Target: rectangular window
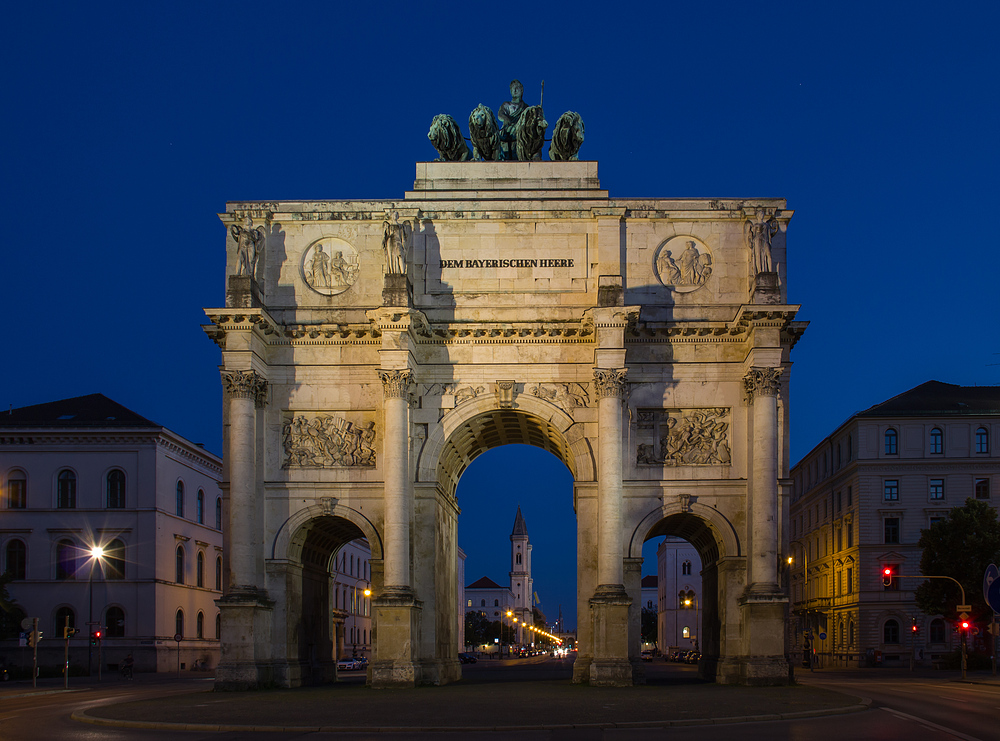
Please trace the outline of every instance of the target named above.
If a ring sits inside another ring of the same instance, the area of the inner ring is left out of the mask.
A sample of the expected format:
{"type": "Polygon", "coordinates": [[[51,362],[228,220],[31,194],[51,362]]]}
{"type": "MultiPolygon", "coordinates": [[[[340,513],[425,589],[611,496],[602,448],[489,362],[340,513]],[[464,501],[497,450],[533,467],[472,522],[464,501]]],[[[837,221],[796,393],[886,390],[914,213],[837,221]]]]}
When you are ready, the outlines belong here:
{"type": "Polygon", "coordinates": [[[846,526],[847,534],[846,538],[847,540],[847,548],[853,547],[854,540],[853,531],[853,522],[848,522],[846,526]]]}
{"type": "Polygon", "coordinates": [[[846,594],[853,594],[853,568],[847,568],[846,573],[846,594]]]}
{"type": "Polygon", "coordinates": [[[898,480],[884,480],[884,501],[897,501],[899,498],[899,491],[898,480]]]}
{"type": "Polygon", "coordinates": [[[945,518],[940,516],[937,516],[929,518],[929,525],[932,526],[937,523],[940,522],[944,521],[945,518]]]}
{"type": "Polygon", "coordinates": [[[929,494],[931,500],[940,500],[944,499],[944,483],[943,479],[931,479],[929,483],[929,494]]]}
{"type": "Polygon", "coordinates": [[[836,536],[837,544],[837,551],[842,550],[842,529],[838,527],[836,536]]]}
{"type": "Polygon", "coordinates": [[[837,491],[835,496],[836,498],[836,510],[837,514],[840,514],[842,510],[842,499],[841,492],[837,491]]]}
{"type": "Polygon", "coordinates": [[[884,523],[884,543],[889,544],[896,544],[900,543],[900,522],[899,518],[885,518],[884,523]]]}
{"type": "Polygon", "coordinates": [[[836,595],[839,596],[843,594],[842,587],[843,585],[842,580],[843,574],[839,570],[836,574],[836,595]]]}
{"type": "Polygon", "coordinates": [[[974,489],[976,499],[990,499],[990,494],[989,479],[976,479],[974,489]]]}
{"type": "Polygon", "coordinates": [[[851,486],[847,486],[847,495],[846,499],[847,499],[846,505],[848,508],[852,506],[853,503],[852,488],[851,486]]]}

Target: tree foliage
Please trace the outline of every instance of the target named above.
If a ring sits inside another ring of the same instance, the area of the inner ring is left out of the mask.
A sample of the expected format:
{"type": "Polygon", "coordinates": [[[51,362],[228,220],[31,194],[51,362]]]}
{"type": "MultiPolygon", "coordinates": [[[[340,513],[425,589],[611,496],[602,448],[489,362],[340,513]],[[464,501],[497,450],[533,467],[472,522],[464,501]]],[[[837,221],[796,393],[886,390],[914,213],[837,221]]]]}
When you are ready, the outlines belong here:
{"type": "Polygon", "coordinates": [[[0,639],[7,639],[16,638],[20,630],[20,624],[26,613],[9,593],[6,586],[13,580],[13,576],[8,572],[4,572],[0,577],[0,639]]]}
{"type": "MultiPolygon", "coordinates": [[[[922,552],[920,566],[922,574],[953,577],[964,586],[967,603],[971,605],[973,619],[983,620],[992,615],[992,610],[987,605],[982,593],[982,585],[986,568],[991,563],[1000,563],[1000,521],[994,508],[988,502],[969,498],[962,507],[954,507],[944,519],[921,531],[920,545],[922,552]]],[[[924,582],[918,587],[915,594],[917,606],[925,613],[931,615],[940,614],[949,619],[957,619],[955,607],[961,602],[961,591],[952,581],[941,579],[932,579],[924,582]]]]}
{"type": "Polygon", "coordinates": [[[656,610],[651,608],[643,607],[641,613],[641,640],[646,643],[650,643],[656,646],[658,635],[658,615],[656,610]]]}
{"type": "Polygon", "coordinates": [[[490,621],[484,613],[477,611],[470,611],[465,614],[465,643],[471,645],[479,645],[491,643],[494,637],[499,637],[499,621],[490,621]]]}

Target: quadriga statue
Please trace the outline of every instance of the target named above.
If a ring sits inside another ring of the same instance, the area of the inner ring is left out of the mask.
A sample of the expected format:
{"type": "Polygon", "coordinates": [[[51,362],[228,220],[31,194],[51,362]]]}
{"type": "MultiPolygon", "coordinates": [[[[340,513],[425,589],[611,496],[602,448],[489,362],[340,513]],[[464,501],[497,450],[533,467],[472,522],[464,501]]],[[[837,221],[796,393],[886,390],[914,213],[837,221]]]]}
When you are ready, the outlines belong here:
{"type": "Polygon", "coordinates": [[[557,121],[553,130],[549,152],[549,158],[553,161],[578,161],[578,152],[584,140],[584,125],[579,113],[567,111],[557,121]]]}
{"type": "Polygon", "coordinates": [[[440,156],[434,161],[466,161],[471,159],[471,154],[459,127],[454,118],[447,114],[439,114],[434,117],[428,134],[428,138],[440,156]]]}
{"type": "Polygon", "coordinates": [[[493,111],[483,104],[479,104],[470,115],[469,120],[470,137],[473,144],[473,159],[480,159],[484,161],[497,161],[502,158],[499,125],[493,111]]]}
{"type": "Polygon", "coordinates": [[[541,106],[529,106],[520,115],[516,127],[515,136],[516,152],[518,161],[540,160],[542,148],[544,144],[546,131],[548,124],[544,117],[541,106]]]}

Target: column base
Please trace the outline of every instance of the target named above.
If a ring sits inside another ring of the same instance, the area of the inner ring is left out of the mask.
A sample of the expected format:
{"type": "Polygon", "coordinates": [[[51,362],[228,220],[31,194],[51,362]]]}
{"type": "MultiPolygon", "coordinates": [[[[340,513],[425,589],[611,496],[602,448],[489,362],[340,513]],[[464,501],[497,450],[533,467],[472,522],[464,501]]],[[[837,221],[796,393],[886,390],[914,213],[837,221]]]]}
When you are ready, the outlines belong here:
{"type": "Polygon", "coordinates": [[[589,601],[593,628],[593,656],[590,663],[589,682],[595,686],[629,686],[633,684],[633,667],[629,658],[628,635],[628,612],[632,601],[622,585],[599,585],[593,598],[589,601]]]}
{"type": "Polygon", "coordinates": [[[268,600],[264,591],[254,588],[245,588],[239,591],[232,591],[216,602],[220,610],[222,634],[220,644],[220,662],[216,670],[214,689],[235,691],[254,690],[272,686],[274,681],[271,651],[271,622],[273,602],[268,600]]]}
{"type": "Polygon", "coordinates": [[[422,679],[421,665],[414,658],[414,649],[419,643],[422,604],[408,588],[388,587],[371,602],[377,627],[374,649],[374,658],[370,665],[370,684],[374,689],[415,687],[422,679]]]}
{"type": "Polygon", "coordinates": [[[738,600],[741,613],[742,654],[739,658],[739,684],[755,686],[789,685],[790,677],[785,649],[786,612],[788,600],[787,596],[777,590],[769,591],[765,589],[754,591],[754,584],[738,600]]]}

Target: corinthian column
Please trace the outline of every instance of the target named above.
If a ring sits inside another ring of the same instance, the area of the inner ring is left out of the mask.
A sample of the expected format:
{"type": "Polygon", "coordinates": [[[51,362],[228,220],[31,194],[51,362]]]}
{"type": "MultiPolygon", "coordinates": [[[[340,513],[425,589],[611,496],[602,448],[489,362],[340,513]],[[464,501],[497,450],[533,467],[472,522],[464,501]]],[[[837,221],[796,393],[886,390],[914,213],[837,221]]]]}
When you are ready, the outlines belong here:
{"type": "Polygon", "coordinates": [[[622,401],[624,397],[627,368],[615,369],[594,369],[595,388],[599,406],[599,446],[598,491],[599,531],[598,546],[598,591],[623,591],[622,511],[623,505],[622,464],[622,401]]]}
{"type": "Polygon", "coordinates": [[[751,520],[752,532],[751,575],[750,592],[779,592],[777,567],[778,529],[777,395],[780,387],[781,369],[770,367],[753,367],[743,379],[753,414],[753,472],[751,484],[751,520]]]}
{"type": "Polygon", "coordinates": [[[407,496],[409,471],[408,460],[408,391],[412,378],[410,369],[379,371],[383,386],[385,422],[383,463],[384,469],[384,501],[385,509],[384,532],[385,539],[384,582],[386,590],[405,591],[410,589],[409,566],[409,505],[407,496]]]}
{"type": "Polygon", "coordinates": [[[228,459],[230,476],[228,547],[230,558],[230,592],[257,592],[255,561],[259,551],[253,536],[259,508],[256,503],[255,407],[263,405],[266,398],[267,381],[254,371],[224,371],[222,377],[229,400],[229,420],[230,426],[228,459]]]}

